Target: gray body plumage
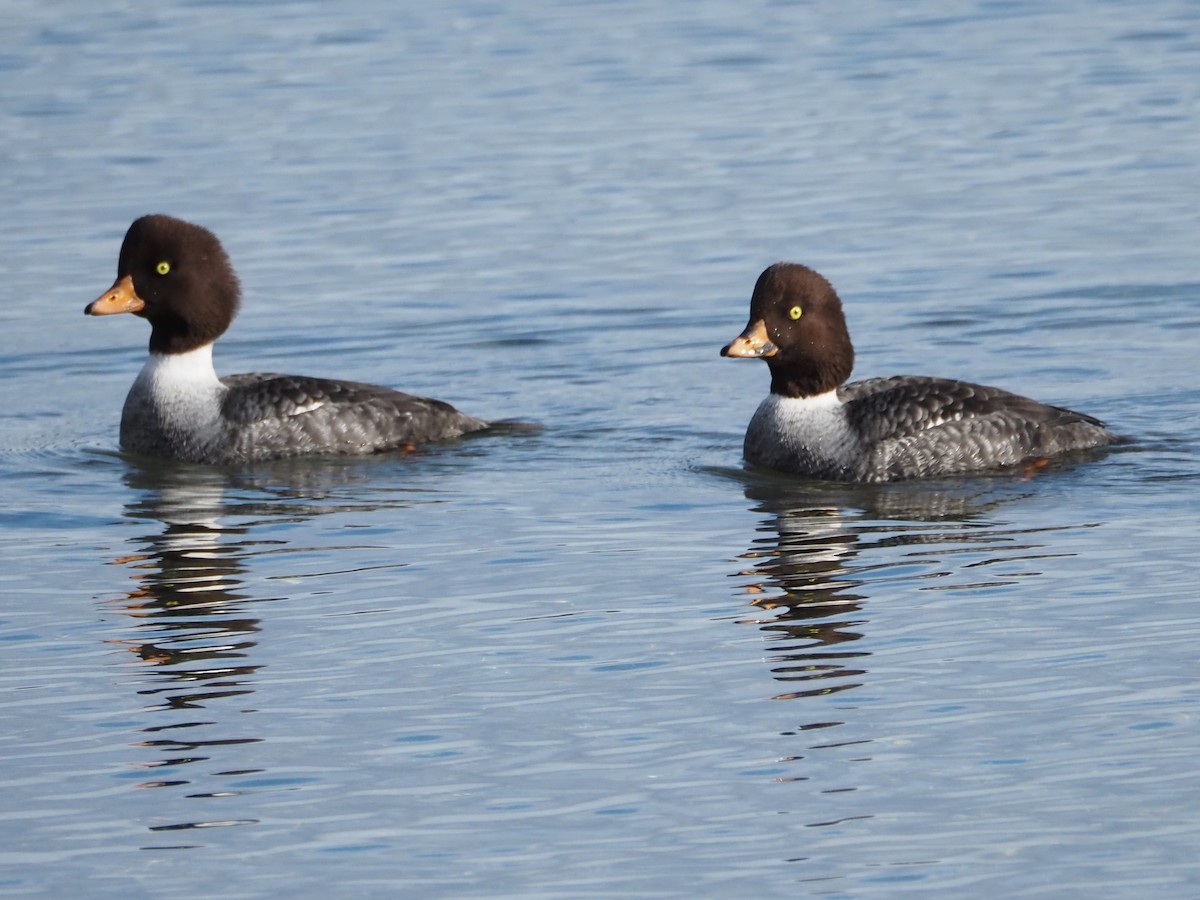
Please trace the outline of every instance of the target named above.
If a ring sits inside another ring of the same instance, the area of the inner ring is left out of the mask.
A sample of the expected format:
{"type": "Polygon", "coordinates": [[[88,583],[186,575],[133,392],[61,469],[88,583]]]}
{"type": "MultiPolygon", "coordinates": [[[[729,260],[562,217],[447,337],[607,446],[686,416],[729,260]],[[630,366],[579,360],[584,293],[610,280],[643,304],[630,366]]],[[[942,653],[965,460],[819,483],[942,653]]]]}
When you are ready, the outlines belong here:
{"type": "Polygon", "coordinates": [[[488,427],[486,422],[461,413],[443,401],[418,397],[375,385],[299,376],[258,373],[234,375],[218,380],[211,366],[211,346],[190,353],[151,357],[128,394],[122,413],[120,440],[125,450],[201,463],[230,465],[275,458],[322,454],[361,455],[454,438],[488,427]]]}
{"type": "Polygon", "coordinates": [[[821,479],[845,481],[880,482],[996,469],[1030,460],[1112,444],[1118,440],[1098,419],[995,388],[956,380],[918,376],[898,376],[857,381],[815,397],[791,398],[772,393],[759,407],[748,426],[744,446],[745,458],[756,465],[821,479]]]}

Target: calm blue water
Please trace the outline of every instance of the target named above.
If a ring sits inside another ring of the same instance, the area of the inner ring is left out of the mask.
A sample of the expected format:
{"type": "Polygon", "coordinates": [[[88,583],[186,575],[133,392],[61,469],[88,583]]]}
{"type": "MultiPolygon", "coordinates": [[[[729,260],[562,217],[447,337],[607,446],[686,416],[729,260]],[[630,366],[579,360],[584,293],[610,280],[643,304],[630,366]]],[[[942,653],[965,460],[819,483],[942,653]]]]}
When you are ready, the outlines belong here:
{"type": "Polygon", "coordinates": [[[0,893],[108,896],[794,896],[1191,897],[1200,879],[1197,506],[1200,502],[1200,216],[1200,7],[1187,2],[812,4],[460,3],[171,2],[150,6],[1,3],[0,64],[0,263],[8,292],[0,318],[0,893]],[[145,322],[80,315],[111,279],[128,222],[152,210],[196,220],[219,233],[243,277],[246,309],[216,354],[223,373],[264,368],[379,382],[444,398],[477,415],[538,420],[544,429],[390,458],[290,462],[230,472],[125,459],[115,451],[120,404],[145,353],[145,322]],[[741,431],[768,386],[765,367],[716,355],[742,327],[756,275],[778,258],[808,263],[829,275],[845,299],[863,376],[919,371],[994,383],[1100,415],[1136,442],[1096,460],[1039,473],[862,488],[810,484],[742,470],[741,431]]]}

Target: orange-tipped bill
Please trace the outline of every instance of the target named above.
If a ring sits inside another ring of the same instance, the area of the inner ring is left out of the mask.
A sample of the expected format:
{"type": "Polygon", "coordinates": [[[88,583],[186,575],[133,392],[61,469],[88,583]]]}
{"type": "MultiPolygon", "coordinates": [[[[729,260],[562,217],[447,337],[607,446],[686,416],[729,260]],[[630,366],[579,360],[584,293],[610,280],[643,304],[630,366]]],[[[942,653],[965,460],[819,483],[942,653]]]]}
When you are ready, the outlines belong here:
{"type": "Polygon", "coordinates": [[[131,276],[127,275],[118,279],[110,289],[85,307],[85,314],[98,316],[125,313],[137,313],[144,309],[145,303],[137,294],[133,284],[131,276]]]}
{"type": "Polygon", "coordinates": [[[725,357],[756,358],[768,358],[773,356],[778,352],[778,348],[769,339],[765,323],[762,319],[755,319],[750,322],[741,334],[721,350],[721,355],[725,357]]]}

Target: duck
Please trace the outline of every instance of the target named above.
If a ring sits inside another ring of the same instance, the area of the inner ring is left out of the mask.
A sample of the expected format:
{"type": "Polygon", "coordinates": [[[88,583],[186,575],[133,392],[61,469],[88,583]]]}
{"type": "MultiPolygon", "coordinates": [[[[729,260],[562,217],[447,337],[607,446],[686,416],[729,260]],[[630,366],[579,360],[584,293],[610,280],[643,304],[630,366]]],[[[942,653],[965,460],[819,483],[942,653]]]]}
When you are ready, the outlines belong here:
{"type": "Polygon", "coordinates": [[[357,381],[258,372],[218,377],[213,364],[213,346],[232,324],[241,304],[241,287],[229,257],[216,235],[204,227],[171,216],[156,214],[139,217],[129,227],[120,248],[116,279],[111,287],[85,307],[85,315],[133,314],[150,322],[149,356],[125,398],[120,421],[120,447],[131,453],[201,464],[236,465],[277,458],[319,455],[359,455],[414,448],[428,443],[446,441],[489,428],[489,422],[464,414],[449,403],[357,381]]]}
{"type": "Polygon", "coordinates": [[[831,283],[817,271],[801,264],[782,262],[770,266],[759,276],[751,298],[749,322],[741,333],[721,349],[721,357],[763,359],[771,372],[770,394],[758,407],[747,426],[743,447],[745,461],[754,466],[825,481],[875,483],[993,471],[1015,466],[1038,467],[1064,454],[1112,445],[1122,440],[1097,418],[989,386],[949,378],[906,375],[870,378],[848,383],[855,357],[840,298],[831,283]]]}

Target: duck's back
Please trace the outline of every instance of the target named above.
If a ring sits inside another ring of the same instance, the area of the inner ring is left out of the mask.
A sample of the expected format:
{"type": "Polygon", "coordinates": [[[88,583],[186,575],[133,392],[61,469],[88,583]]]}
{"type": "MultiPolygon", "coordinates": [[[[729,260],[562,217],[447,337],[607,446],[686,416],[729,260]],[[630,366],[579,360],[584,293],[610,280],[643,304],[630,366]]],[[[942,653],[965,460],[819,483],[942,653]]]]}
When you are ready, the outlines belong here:
{"type": "Polygon", "coordinates": [[[230,462],[316,454],[366,454],[454,438],[488,427],[486,422],[461,413],[448,403],[359,382],[265,373],[252,373],[225,377],[220,380],[228,389],[221,403],[221,419],[227,424],[226,447],[230,462]]]}
{"type": "Polygon", "coordinates": [[[1098,419],[1060,407],[1049,405],[994,387],[949,379],[920,376],[898,376],[863,380],[845,385],[838,390],[850,429],[862,443],[857,480],[884,481],[995,469],[1033,459],[1112,444],[1118,440],[1098,419]]]}

